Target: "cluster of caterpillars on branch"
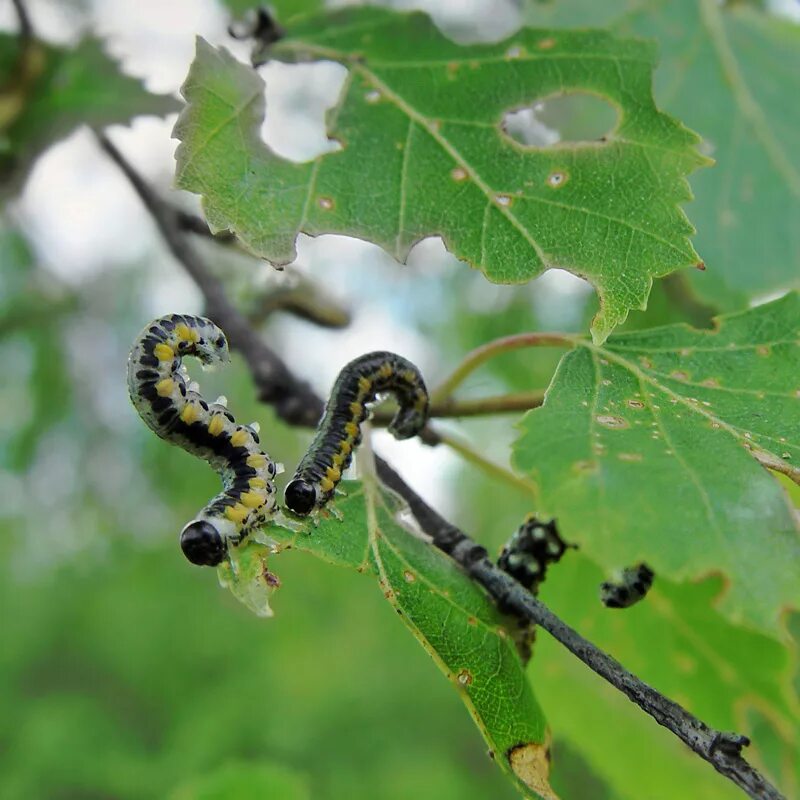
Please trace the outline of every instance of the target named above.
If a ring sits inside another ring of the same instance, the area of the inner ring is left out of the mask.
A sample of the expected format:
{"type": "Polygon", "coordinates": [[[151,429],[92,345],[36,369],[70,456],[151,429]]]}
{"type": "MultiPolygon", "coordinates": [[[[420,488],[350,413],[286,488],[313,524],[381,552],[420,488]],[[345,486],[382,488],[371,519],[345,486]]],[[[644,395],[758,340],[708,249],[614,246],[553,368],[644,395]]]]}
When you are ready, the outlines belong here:
{"type": "MultiPolygon", "coordinates": [[[[535,595],[546,576],[548,567],[561,559],[567,549],[575,546],[567,544],[560,536],[554,520],[543,524],[534,515],[529,515],[504,547],[498,560],[498,565],[535,595]]],[[[643,562],[622,570],[618,581],[607,581],[600,585],[600,599],[607,608],[628,608],[643,599],[651,587],[655,576],[653,571],[643,562]]]]}
{"type": "MultiPolygon", "coordinates": [[[[199,393],[197,384],[190,382],[181,358],[191,354],[207,365],[228,361],[228,346],[224,334],[211,320],[195,316],[174,314],[153,321],[135,340],[128,362],[128,382],[131,399],[140,416],[156,434],[208,462],[221,476],[224,491],[211,500],[181,532],[180,543],[185,555],[193,564],[215,566],[221,563],[230,549],[276,514],[275,480],[276,465],[260,447],[257,424],[238,426],[223,397],[209,404],[199,393]]],[[[368,418],[368,405],[386,393],[394,394],[399,408],[388,428],[398,440],[418,435],[427,421],[428,394],[419,370],[407,360],[390,352],[374,352],[353,360],[340,373],[314,438],[285,493],[286,506],[301,517],[320,510],[329,502],[361,439],[361,424],[368,418]]]]}

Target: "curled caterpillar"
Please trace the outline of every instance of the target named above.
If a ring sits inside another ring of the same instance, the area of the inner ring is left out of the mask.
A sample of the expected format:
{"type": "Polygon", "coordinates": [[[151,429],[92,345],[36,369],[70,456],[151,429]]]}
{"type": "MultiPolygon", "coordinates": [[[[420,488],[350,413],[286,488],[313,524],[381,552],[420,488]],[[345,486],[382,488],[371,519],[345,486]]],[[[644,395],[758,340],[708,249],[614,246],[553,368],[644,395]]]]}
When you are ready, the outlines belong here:
{"type": "Polygon", "coordinates": [[[379,394],[390,392],[396,396],[400,408],[387,429],[398,439],[410,438],[420,432],[426,423],[429,403],[427,390],[419,370],[410,362],[398,355],[388,352],[373,352],[357,358],[344,367],[337,378],[314,439],[285,490],[284,498],[287,507],[296,514],[304,516],[323,507],[331,498],[343,472],[350,464],[353,452],[360,442],[361,436],[360,425],[368,416],[367,404],[375,401],[379,394]]]}
{"type": "Polygon", "coordinates": [[[252,529],[261,525],[272,514],[275,504],[275,464],[259,446],[257,426],[238,426],[221,398],[209,405],[199,393],[197,384],[189,382],[181,359],[191,354],[206,365],[227,361],[229,357],[227,340],[221,330],[210,320],[194,316],[174,314],[153,321],[143,330],[134,343],[128,361],[128,383],[131,400],[145,423],[160,437],[207,461],[221,476],[224,488],[180,533],[180,544],[185,555],[192,564],[215,566],[222,562],[231,544],[238,544],[252,529]]]}
{"type": "Polygon", "coordinates": [[[643,562],[634,566],[623,569],[621,575],[621,579],[617,582],[608,581],[601,584],[600,589],[601,602],[608,608],[627,608],[643,599],[651,587],[655,576],[654,572],[643,562]]]}
{"type": "Polygon", "coordinates": [[[513,577],[534,594],[538,593],[539,586],[545,579],[548,566],[559,561],[568,547],[574,546],[566,544],[559,534],[554,521],[542,523],[533,515],[528,515],[522,524],[504,547],[498,560],[498,566],[513,577]]]}

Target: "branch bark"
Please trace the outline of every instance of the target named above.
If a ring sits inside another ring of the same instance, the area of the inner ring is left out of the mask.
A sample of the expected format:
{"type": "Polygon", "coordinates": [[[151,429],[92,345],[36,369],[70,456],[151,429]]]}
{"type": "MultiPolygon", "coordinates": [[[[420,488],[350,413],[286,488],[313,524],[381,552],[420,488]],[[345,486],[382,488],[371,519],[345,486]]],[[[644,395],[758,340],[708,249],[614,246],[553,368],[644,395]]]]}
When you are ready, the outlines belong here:
{"type": "MultiPolygon", "coordinates": [[[[405,500],[424,531],[432,537],[434,545],[454,559],[472,578],[478,582],[506,613],[541,626],[578,658],[688,745],[691,749],[756,800],[784,800],[783,795],[743,758],[740,750],[750,742],[745,736],[715,730],[632,674],[614,659],[577,633],[489,558],[486,549],[448,522],[412,490],[386,461],[375,454],[377,477],[405,500]]],[[[221,283],[207,268],[187,240],[178,212],[159,198],[104,135],[98,134],[100,145],[124,173],[152,216],[172,253],[199,286],[206,300],[208,312],[228,335],[231,344],[246,359],[262,401],[272,405],[283,420],[292,425],[316,426],[325,405],[307,383],[295,377],[285,363],[263,341],[244,316],[228,299],[221,283]]],[[[487,354],[483,350],[443,385],[450,389],[487,354]]],[[[564,345],[566,337],[554,337],[546,343],[564,345]]]]}

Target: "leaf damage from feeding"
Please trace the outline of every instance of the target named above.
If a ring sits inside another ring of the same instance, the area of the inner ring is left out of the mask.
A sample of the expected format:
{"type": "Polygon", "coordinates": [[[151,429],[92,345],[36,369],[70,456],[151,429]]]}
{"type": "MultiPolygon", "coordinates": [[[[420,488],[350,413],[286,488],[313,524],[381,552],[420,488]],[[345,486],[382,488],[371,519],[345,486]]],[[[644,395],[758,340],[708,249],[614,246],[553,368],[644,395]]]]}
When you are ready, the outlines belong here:
{"type": "Polygon", "coordinates": [[[545,744],[532,742],[517,745],[510,749],[507,754],[508,761],[515,775],[529,787],[548,800],[559,800],[557,795],[553,791],[546,779],[549,772],[550,762],[549,747],[545,744]]]}
{"type": "Polygon", "coordinates": [[[343,64],[350,70],[337,104],[328,115],[328,136],[343,146],[306,163],[287,162],[269,149],[258,135],[265,115],[264,83],[255,71],[201,40],[182,93],[188,102],[176,125],[178,186],[201,195],[212,228],[232,230],[251,251],[278,266],[294,259],[297,234],[339,233],[375,242],[403,262],[416,241],[440,235],[451,252],[498,283],[523,283],[551,268],[564,268],[589,281],[599,293],[600,308],[591,331],[600,342],[635,308],[645,308],[653,278],[699,262],[688,238],[694,232],[680,205],[692,198],[685,176],[708,161],[695,149],[698,137],[655,107],[650,89],[655,53],[650,44],[597,31],[548,32],[525,28],[499,44],[460,46],[444,37],[423,13],[399,14],[380,8],[348,8],[300,21],[269,49],[269,57],[286,61],[327,59],[343,64]],[[596,95],[616,109],[617,125],[601,140],[530,149],[515,142],[503,131],[505,115],[542,97],[575,91],[596,95]]]}
{"type": "Polygon", "coordinates": [[[800,534],[797,517],[782,487],[766,469],[800,480],[800,295],[793,293],[771,303],[718,319],[715,331],[675,325],[612,337],[602,348],[583,340],[561,360],[542,407],[529,412],[520,423],[521,434],[514,446],[513,462],[516,470],[536,482],[542,495],[539,512],[557,518],[562,532],[607,570],[644,560],[660,575],[675,580],[694,580],[717,571],[730,582],[719,601],[719,609],[732,621],[785,639],[781,618],[787,609],[800,609],[800,534]]]}
{"type": "MultiPolygon", "coordinates": [[[[393,493],[375,485],[367,475],[363,483],[343,482],[346,496],[336,501],[342,520],[321,516],[316,526],[310,521],[299,533],[272,526],[267,533],[278,542],[279,549],[293,548],[309,552],[329,562],[374,574],[383,596],[457,690],[492,752],[505,753],[525,741],[528,747],[545,746],[547,731],[544,717],[529,684],[513,640],[504,627],[507,622],[487,596],[448,557],[414,533],[401,522],[408,512],[405,503],[393,493]]],[[[527,798],[553,798],[547,780],[548,762],[530,760],[518,775],[509,762],[497,761],[527,798]]]]}

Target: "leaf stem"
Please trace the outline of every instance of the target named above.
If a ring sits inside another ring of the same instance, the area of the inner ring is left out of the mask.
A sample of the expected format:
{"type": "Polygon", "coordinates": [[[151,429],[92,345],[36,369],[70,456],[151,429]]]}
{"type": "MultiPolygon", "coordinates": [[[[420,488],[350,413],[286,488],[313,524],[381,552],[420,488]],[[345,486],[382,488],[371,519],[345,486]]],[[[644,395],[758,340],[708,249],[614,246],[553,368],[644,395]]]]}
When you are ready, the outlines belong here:
{"type": "Polygon", "coordinates": [[[455,389],[462,384],[469,375],[484,363],[502,353],[529,347],[572,347],[579,341],[579,337],[570,334],[533,332],[500,338],[479,347],[468,353],[456,369],[432,392],[431,397],[433,403],[439,403],[451,397],[455,389]]]}
{"type": "MultiPolygon", "coordinates": [[[[472,417],[524,411],[541,406],[544,398],[544,392],[540,390],[535,391],[514,393],[483,398],[459,400],[450,398],[430,406],[428,415],[430,419],[472,417]]],[[[394,416],[392,410],[379,410],[373,416],[373,422],[377,425],[383,426],[388,424],[394,416]]]]}

